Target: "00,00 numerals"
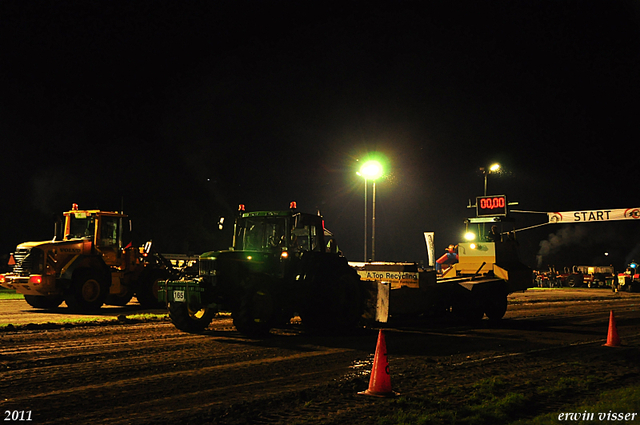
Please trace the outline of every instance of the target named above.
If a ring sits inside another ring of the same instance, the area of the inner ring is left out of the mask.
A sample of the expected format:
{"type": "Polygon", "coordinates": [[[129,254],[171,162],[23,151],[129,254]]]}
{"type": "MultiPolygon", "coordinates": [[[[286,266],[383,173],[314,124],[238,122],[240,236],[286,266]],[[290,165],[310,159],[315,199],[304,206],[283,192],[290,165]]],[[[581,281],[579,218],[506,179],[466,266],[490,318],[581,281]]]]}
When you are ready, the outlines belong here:
{"type": "Polygon", "coordinates": [[[486,198],[480,199],[480,208],[483,209],[489,209],[504,208],[505,206],[505,198],[501,197],[499,198],[486,198]]]}
{"type": "Polygon", "coordinates": [[[11,411],[6,409],[4,421],[18,422],[19,421],[32,421],[32,413],[30,410],[24,411],[26,410],[19,411],[21,410],[15,410],[11,411]]]}

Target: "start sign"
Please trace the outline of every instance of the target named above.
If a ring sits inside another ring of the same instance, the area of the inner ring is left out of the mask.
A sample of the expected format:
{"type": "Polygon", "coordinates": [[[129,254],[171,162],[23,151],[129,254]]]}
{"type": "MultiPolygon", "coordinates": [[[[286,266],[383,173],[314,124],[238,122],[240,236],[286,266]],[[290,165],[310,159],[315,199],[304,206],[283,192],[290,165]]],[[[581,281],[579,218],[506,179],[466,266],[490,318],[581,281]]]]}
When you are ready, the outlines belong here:
{"type": "Polygon", "coordinates": [[[559,212],[547,213],[549,217],[549,223],[575,223],[601,221],[607,221],[640,219],[640,208],[628,208],[626,209],[591,210],[587,211],[579,211],[559,212]]]}

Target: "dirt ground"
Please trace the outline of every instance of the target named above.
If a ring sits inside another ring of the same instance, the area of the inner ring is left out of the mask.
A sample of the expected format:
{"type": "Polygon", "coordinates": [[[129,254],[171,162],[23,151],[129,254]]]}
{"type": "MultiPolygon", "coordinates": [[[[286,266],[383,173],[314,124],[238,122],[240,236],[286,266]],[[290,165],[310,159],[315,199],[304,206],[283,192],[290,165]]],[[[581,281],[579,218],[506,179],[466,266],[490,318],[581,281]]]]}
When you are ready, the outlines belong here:
{"type": "Polygon", "coordinates": [[[602,392],[637,383],[640,376],[640,295],[616,294],[602,290],[566,290],[534,290],[510,296],[509,312],[499,324],[485,320],[471,327],[452,317],[395,320],[380,328],[366,328],[354,336],[307,335],[298,322],[272,332],[268,339],[250,340],[237,333],[228,317],[217,318],[208,331],[197,335],[179,332],[167,320],[141,322],[124,319],[137,309],[133,306],[108,313],[122,320],[118,322],[77,325],[48,324],[63,308],[51,313],[35,312],[16,301],[0,301],[0,324],[14,316],[28,320],[0,332],[0,412],[28,412],[35,423],[66,424],[176,424],[257,424],[280,423],[372,424],[380,417],[398,411],[418,400],[431,400],[453,409],[467,405],[480,383],[493,379],[511,391],[536,394],[510,416],[514,419],[526,419],[541,413],[561,413],[568,405],[589,401],[602,392]],[[357,394],[368,387],[379,329],[385,334],[391,383],[399,397],[381,398],[357,394]],[[610,313],[613,309],[616,317],[616,329],[624,345],[620,347],[605,347],[610,313]],[[582,378],[587,384],[569,392],[556,391],[546,394],[538,389],[582,378]]]}

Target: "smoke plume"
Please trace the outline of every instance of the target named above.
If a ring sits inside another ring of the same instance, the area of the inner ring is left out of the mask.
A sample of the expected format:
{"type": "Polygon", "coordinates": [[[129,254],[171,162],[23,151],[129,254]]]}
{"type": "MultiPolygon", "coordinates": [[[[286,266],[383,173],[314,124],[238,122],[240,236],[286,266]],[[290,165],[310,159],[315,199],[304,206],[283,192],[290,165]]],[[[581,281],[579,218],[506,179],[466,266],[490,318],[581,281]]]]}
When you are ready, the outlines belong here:
{"type": "Polygon", "coordinates": [[[630,263],[634,261],[638,261],[640,258],[640,244],[637,244],[627,256],[626,255],[625,261],[625,265],[630,263]]]}
{"type": "Polygon", "coordinates": [[[557,232],[548,236],[548,239],[540,242],[540,248],[536,256],[538,269],[540,268],[545,257],[555,254],[565,247],[571,245],[578,244],[586,238],[587,232],[584,227],[580,226],[575,227],[571,226],[569,227],[564,227],[557,232]]]}

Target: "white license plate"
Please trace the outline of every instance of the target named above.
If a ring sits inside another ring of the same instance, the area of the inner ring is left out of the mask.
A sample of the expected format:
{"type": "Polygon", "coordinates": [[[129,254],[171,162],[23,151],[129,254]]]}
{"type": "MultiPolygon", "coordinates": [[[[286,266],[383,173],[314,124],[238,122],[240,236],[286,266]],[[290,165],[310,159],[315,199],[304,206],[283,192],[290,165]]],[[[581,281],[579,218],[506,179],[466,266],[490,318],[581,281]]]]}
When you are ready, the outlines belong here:
{"type": "Polygon", "coordinates": [[[173,298],[174,302],[184,302],[185,300],[185,291],[179,290],[175,290],[173,293],[173,298]]]}

